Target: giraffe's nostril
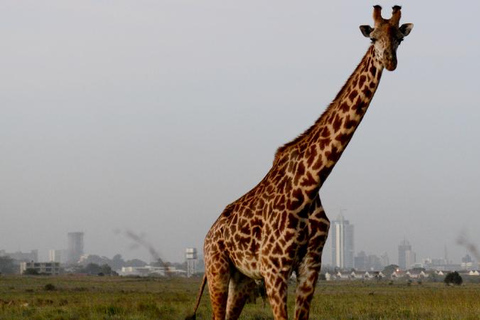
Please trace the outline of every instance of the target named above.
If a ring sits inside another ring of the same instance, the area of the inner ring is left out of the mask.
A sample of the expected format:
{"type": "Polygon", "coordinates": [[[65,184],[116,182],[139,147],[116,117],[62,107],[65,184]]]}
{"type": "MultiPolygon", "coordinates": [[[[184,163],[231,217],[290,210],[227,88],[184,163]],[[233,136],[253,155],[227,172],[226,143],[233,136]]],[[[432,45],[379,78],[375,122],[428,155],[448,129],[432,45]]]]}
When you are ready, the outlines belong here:
{"type": "Polygon", "coordinates": [[[395,65],[389,64],[391,65],[386,65],[385,68],[389,71],[394,71],[396,69],[396,65],[395,65]]]}
{"type": "Polygon", "coordinates": [[[386,60],[384,64],[385,68],[389,71],[394,71],[396,69],[397,65],[397,60],[395,59],[388,59],[390,60],[386,60]]]}

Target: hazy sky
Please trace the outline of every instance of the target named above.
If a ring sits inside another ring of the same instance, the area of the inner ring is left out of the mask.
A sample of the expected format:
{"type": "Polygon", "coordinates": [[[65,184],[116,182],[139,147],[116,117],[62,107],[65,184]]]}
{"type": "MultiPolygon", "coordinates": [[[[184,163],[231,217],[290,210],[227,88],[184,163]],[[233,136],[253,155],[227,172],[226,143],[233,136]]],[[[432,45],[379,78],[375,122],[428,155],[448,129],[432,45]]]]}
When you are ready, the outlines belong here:
{"type": "Polygon", "coordinates": [[[10,251],[39,249],[40,258],[46,259],[48,249],[65,249],[68,231],[85,231],[85,252],[111,257],[118,252],[126,258],[138,257],[150,260],[146,249],[131,249],[131,241],[124,234],[127,230],[144,236],[166,260],[182,261],[185,246],[201,248],[205,234],[225,206],[256,185],[269,169],[276,149],[308,128],[326,108],[361,59],[369,45],[357,26],[372,23],[372,5],[380,3],[387,18],[394,4],[403,5],[403,21],[416,24],[398,50],[399,65],[395,72],[385,72],[369,111],[341,159],[320,193],[330,219],[341,213],[355,225],[356,251],[379,254],[388,251],[391,262],[397,263],[397,245],[406,237],[419,257],[443,257],[445,245],[450,258],[459,259],[467,251],[455,243],[462,233],[480,245],[480,150],[478,140],[480,133],[479,79],[480,67],[480,2],[386,1],[152,1],[134,0],[30,1],[4,0],[0,4],[0,248],[10,251]]]}

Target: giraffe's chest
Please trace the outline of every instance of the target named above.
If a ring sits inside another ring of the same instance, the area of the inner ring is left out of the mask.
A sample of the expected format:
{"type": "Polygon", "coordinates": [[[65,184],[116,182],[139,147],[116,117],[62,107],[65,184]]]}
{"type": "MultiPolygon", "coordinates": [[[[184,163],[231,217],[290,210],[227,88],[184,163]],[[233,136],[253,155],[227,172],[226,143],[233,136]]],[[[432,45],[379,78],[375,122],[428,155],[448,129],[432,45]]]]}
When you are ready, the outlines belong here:
{"type": "Polygon", "coordinates": [[[306,240],[298,235],[305,232],[297,227],[285,228],[287,227],[279,228],[279,225],[294,225],[293,221],[289,221],[288,216],[280,217],[273,221],[266,221],[260,217],[253,216],[248,219],[234,218],[228,223],[224,225],[224,233],[225,247],[228,252],[229,257],[235,267],[250,278],[258,279],[262,278],[266,269],[271,269],[273,263],[279,271],[291,270],[295,264],[301,257],[302,248],[306,246],[306,240]]]}
{"type": "Polygon", "coordinates": [[[226,250],[230,259],[237,269],[246,275],[254,279],[260,279],[260,250],[263,239],[264,229],[264,220],[259,216],[252,214],[245,217],[238,214],[240,213],[234,213],[225,223],[223,232],[226,250]]]}

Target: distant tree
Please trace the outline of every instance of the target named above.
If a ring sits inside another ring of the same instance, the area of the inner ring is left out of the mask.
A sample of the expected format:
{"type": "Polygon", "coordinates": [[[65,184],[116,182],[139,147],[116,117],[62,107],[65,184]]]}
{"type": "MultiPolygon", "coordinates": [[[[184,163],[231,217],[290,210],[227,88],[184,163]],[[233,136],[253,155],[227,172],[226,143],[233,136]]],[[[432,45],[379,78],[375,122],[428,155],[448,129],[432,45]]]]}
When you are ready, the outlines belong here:
{"type": "Polygon", "coordinates": [[[124,265],[125,267],[125,262],[121,255],[120,254],[116,254],[112,259],[110,265],[111,266],[113,270],[120,270],[124,265]]]}
{"type": "Polygon", "coordinates": [[[107,275],[112,275],[113,273],[113,271],[109,264],[105,264],[101,266],[100,265],[101,270],[99,274],[102,273],[100,274],[107,275]]]}
{"type": "Polygon", "coordinates": [[[90,263],[84,267],[81,271],[84,273],[91,275],[97,275],[102,272],[102,267],[99,265],[95,263],[90,263]]]}
{"type": "Polygon", "coordinates": [[[110,264],[111,262],[111,260],[106,257],[99,256],[97,255],[88,255],[86,258],[82,259],[81,263],[80,264],[84,266],[86,266],[89,264],[98,264],[96,265],[110,264]]]}
{"type": "Polygon", "coordinates": [[[40,273],[39,274],[38,270],[30,268],[26,269],[23,273],[23,275],[39,275],[40,273]]]}
{"type": "Polygon", "coordinates": [[[85,273],[89,275],[110,275],[114,274],[111,267],[107,264],[99,265],[94,263],[90,263],[79,271],[82,273],[85,273]]]}
{"type": "Polygon", "coordinates": [[[382,273],[387,277],[389,277],[398,269],[398,265],[396,265],[392,264],[392,265],[387,266],[383,269],[382,273]]]}
{"type": "Polygon", "coordinates": [[[444,282],[448,285],[461,285],[463,282],[463,280],[459,273],[456,270],[455,272],[451,272],[447,274],[444,280],[444,282]]]}
{"type": "Polygon", "coordinates": [[[12,274],[16,273],[16,267],[13,259],[7,256],[0,256],[0,274],[12,274]]]}
{"type": "Polygon", "coordinates": [[[141,260],[137,259],[133,259],[125,262],[125,267],[143,267],[147,265],[147,263],[141,260]]]}

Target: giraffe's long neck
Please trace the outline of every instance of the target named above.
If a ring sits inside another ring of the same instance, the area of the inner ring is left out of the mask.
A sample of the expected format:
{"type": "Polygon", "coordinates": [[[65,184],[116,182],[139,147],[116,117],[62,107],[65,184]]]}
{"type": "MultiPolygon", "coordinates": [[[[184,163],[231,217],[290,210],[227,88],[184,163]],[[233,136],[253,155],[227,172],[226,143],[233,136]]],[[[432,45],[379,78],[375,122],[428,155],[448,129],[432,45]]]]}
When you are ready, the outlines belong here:
{"type": "Polygon", "coordinates": [[[277,153],[275,161],[279,163],[286,161],[291,163],[295,162],[295,184],[300,187],[304,187],[318,193],[318,189],[323,184],[348,144],[366,112],[369,105],[379,84],[383,69],[382,65],[375,57],[375,52],[372,44],[360,63],[331,104],[316,122],[303,134],[293,141],[280,148],[277,153]]]}

